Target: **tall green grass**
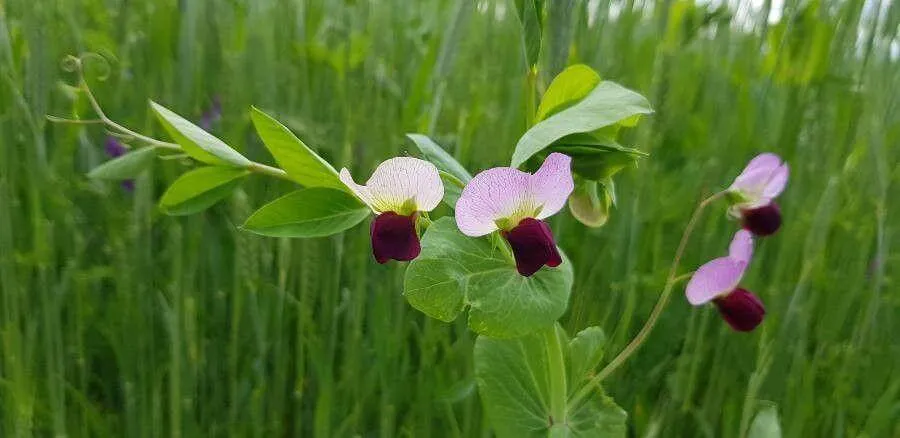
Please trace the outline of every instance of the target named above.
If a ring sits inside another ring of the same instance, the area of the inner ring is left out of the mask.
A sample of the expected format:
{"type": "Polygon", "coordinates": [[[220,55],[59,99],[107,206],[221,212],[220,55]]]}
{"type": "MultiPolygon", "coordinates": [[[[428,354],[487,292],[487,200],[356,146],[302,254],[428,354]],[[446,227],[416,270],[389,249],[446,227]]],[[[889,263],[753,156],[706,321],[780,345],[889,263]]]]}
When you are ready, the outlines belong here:
{"type": "MultiPolygon", "coordinates": [[[[367,174],[379,160],[411,151],[402,134],[416,130],[433,136],[473,170],[504,164],[525,127],[525,71],[520,31],[511,2],[233,0],[135,2],[122,0],[0,1],[0,436],[383,436],[490,436],[472,379],[472,335],[462,322],[446,325],[414,312],[401,297],[402,266],[373,264],[365,226],[331,238],[304,241],[261,238],[235,229],[254,209],[289,189],[286,183],[254,177],[235,195],[204,214],[183,218],[161,216],[154,201],[185,166],[179,161],[162,161],[140,179],[133,194],[83,175],[105,159],[100,128],[48,124],[45,113],[92,118],[83,99],[72,100],[59,62],[66,53],[97,52],[110,60],[109,78],[91,84],[110,116],[137,130],[163,136],[147,109],[149,97],[195,119],[217,94],[226,110],[215,133],[256,161],[272,162],[251,129],[247,109],[252,103],[276,115],[331,162],[367,174]]],[[[898,142],[900,138],[898,36],[899,3],[886,0],[785,2],[780,21],[769,23],[769,0],[755,10],[743,1],[718,10],[683,0],[551,2],[542,74],[544,82],[567,63],[580,62],[650,97],[657,111],[626,138],[652,155],[618,183],[618,207],[606,228],[589,231],[564,214],[553,225],[578,275],[565,328],[601,325],[610,335],[609,358],[637,332],[657,297],[682,228],[700,197],[727,185],[749,158],[760,151],[776,151],[792,165],[791,183],[781,202],[786,224],[779,234],[762,242],[745,283],[765,300],[769,315],[752,335],[732,333],[709,308],[696,309],[674,299],[645,347],[606,383],[613,397],[630,412],[629,426],[635,436],[738,437],[765,399],[777,404],[785,436],[900,436],[900,297],[897,293],[898,142]]],[[[708,212],[686,255],[685,270],[723,252],[734,228],[721,209],[708,212]]]]}

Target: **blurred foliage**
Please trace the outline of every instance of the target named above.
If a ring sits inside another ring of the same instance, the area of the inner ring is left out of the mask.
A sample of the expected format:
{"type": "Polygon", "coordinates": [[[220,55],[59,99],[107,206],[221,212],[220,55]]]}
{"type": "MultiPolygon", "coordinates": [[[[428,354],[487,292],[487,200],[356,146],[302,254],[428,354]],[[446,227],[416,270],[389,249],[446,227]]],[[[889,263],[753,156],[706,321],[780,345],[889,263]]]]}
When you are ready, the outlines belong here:
{"type": "MultiPolygon", "coordinates": [[[[529,68],[514,2],[272,0],[46,1],[4,0],[0,2],[0,324],[0,436],[490,436],[473,384],[473,335],[461,320],[449,325],[424,317],[401,298],[403,266],[373,264],[365,224],[328,239],[292,240],[258,236],[236,229],[258,206],[292,190],[292,183],[251,175],[228,200],[199,215],[173,219],[158,212],[155,201],[186,167],[180,159],[157,161],[127,193],[117,183],[86,178],[86,171],[105,161],[103,130],[95,126],[49,124],[44,115],[93,118],[59,61],[66,55],[94,51],[109,60],[107,80],[98,61],[90,81],[109,116],[138,131],[164,137],[147,103],[150,98],[195,121],[218,95],[224,111],[213,132],[253,161],[275,163],[251,128],[250,104],[273,115],[330,162],[365,174],[384,158],[415,152],[403,134],[425,132],[473,171],[506,163],[535,106],[526,83],[543,91],[565,61],[590,65],[603,77],[647,95],[657,113],[621,133],[622,142],[651,154],[616,177],[616,205],[604,228],[587,229],[566,213],[555,217],[553,228],[576,271],[569,312],[561,321],[569,334],[595,324],[608,333],[607,361],[642,325],[656,298],[682,229],[700,197],[727,185],[749,158],[761,151],[776,151],[792,165],[791,183],[780,202],[786,222],[780,234],[761,243],[745,283],[767,304],[767,321],[752,335],[734,334],[708,309],[673,300],[645,347],[605,385],[613,398],[629,412],[628,427],[633,436],[738,437],[775,415],[763,400],[774,402],[784,436],[897,436],[900,412],[900,298],[897,283],[899,136],[898,2],[845,0],[698,3],[682,0],[559,1],[572,7],[542,15],[547,29],[535,72],[529,68]]],[[[735,229],[723,210],[711,210],[683,260],[686,271],[723,250],[735,229]]]]}

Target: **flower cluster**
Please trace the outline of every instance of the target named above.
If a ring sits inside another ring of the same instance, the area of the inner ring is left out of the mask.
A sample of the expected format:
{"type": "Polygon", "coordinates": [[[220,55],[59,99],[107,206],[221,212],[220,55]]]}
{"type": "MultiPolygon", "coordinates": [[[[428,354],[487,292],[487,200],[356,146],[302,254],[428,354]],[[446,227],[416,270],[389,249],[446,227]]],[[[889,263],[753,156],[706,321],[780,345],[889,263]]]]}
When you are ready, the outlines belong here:
{"type": "Polygon", "coordinates": [[[766,153],[754,158],[726,191],[733,204],[729,213],[740,219],[743,229],[735,234],[730,245],[728,256],[717,258],[701,266],[693,275],[686,288],[686,297],[690,304],[698,306],[713,302],[723,319],[736,331],[753,331],[762,321],[766,312],[761,300],[754,294],[739,285],[751,260],[753,249],[753,236],[767,236],[776,232],[781,226],[781,212],[774,200],[785,188],[789,174],[789,167],[776,154],[766,153]]]}
{"type": "MultiPolygon", "coordinates": [[[[563,262],[549,227],[543,220],[559,211],[575,187],[571,171],[571,158],[562,154],[554,153],[549,155],[537,172],[530,174],[511,167],[492,168],[479,173],[465,187],[455,207],[457,226],[463,234],[474,237],[484,236],[498,230],[511,247],[518,272],[524,276],[531,276],[544,266],[556,267],[563,262]]],[[[341,170],[340,179],[377,215],[371,226],[372,251],[377,262],[385,264],[388,260],[409,261],[418,256],[421,249],[416,223],[420,214],[434,209],[444,196],[443,186],[437,168],[427,161],[409,157],[399,157],[385,161],[379,165],[365,185],[356,184],[346,168],[341,170]]]]}

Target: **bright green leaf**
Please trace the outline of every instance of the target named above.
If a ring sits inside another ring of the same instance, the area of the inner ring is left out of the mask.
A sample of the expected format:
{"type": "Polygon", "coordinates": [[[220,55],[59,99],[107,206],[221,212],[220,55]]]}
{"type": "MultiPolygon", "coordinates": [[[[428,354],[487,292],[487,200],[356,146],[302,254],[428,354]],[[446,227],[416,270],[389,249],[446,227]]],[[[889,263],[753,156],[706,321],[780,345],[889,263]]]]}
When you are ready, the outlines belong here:
{"type": "Polygon", "coordinates": [[[160,199],[160,207],[168,215],[188,215],[204,210],[230,194],[239,184],[242,177],[247,175],[250,171],[228,167],[210,167],[198,168],[184,174],[173,182],[160,199]]]}
{"type": "Polygon", "coordinates": [[[747,436],[749,438],[781,438],[782,434],[776,405],[771,402],[764,402],[763,405],[756,414],[750,426],[747,436]]]}
{"type": "MultiPolygon", "coordinates": [[[[497,339],[481,336],[476,340],[474,355],[476,377],[481,397],[491,424],[499,438],[574,437],[590,438],[594,437],[617,438],[626,436],[626,413],[599,390],[594,391],[587,399],[576,406],[569,405],[565,407],[565,419],[553,418],[551,426],[551,390],[553,374],[551,354],[557,354],[541,332],[514,339],[497,339]]],[[[565,346],[566,370],[582,368],[598,359],[602,352],[603,336],[600,329],[593,327],[583,331],[565,346]],[[578,364],[571,362],[577,356],[578,364]]],[[[567,401],[582,385],[567,384],[567,401]]],[[[565,341],[565,333],[557,326],[556,332],[560,343],[565,341]]],[[[567,375],[567,382],[582,382],[567,375]]]]}
{"type": "Polygon", "coordinates": [[[287,128],[276,120],[257,108],[251,107],[251,118],[257,131],[267,148],[279,164],[288,174],[291,179],[307,187],[329,187],[347,191],[347,187],[339,180],[337,171],[327,162],[306,145],[287,128]]]}
{"type": "Polygon", "coordinates": [[[156,151],[154,147],[146,147],[140,149],[134,150],[112,160],[106,162],[92,169],[87,175],[89,178],[115,180],[121,180],[134,178],[144,170],[152,163],[156,156],[156,151]]]}
{"type": "Polygon", "coordinates": [[[599,84],[583,99],[574,105],[551,116],[535,125],[522,136],[516,146],[511,162],[513,167],[519,167],[529,158],[562,138],[572,134],[592,132],[638,114],[648,114],[652,112],[649,103],[644,97],[613,82],[605,81],[599,84]]]}
{"type": "Polygon", "coordinates": [[[454,320],[468,307],[468,326],[477,333],[495,337],[516,337],[550,325],[564,313],[572,287],[573,277],[571,262],[563,255],[563,264],[556,268],[545,267],[530,277],[523,277],[517,272],[513,262],[492,246],[488,238],[472,238],[459,233],[453,218],[445,217],[434,222],[422,237],[422,252],[407,268],[404,284],[405,296],[412,306],[432,317],[448,322],[454,320]]]}
{"type": "Polygon", "coordinates": [[[281,197],[262,207],[250,216],[242,227],[247,230],[265,236],[302,238],[321,237],[336,234],[355,226],[371,214],[371,210],[351,195],[343,191],[324,187],[317,187],[299,190],[281,197]]]}
{"type": "Polygon", "coordinates": [[[245,167],[251,164],[249,160],[233,149],[221,140],[170,110],[152,101],[150,104],[164,128],[169,134],[184,150],[187,154],[201,162],[214,165],[230,165],[240,167],[245,167]]]}
{"type": "Polygon", "coordinates": [[[604,350],[603,348],[606,342],[606,336],[603,330],[599,327],[594,326],[585,329],[576,334],[576,336],[569,341],[567,351],[568,363],[568,373],[570,387],[581,384],[589,379],[593,372],[594,368],[598,366],[603,356],[604,350]]]}
{"type": "Polygon", "coordinates": [[[599,74],[589,67],[582,64],[576,64],[567,68],[554,78],[542,97],[536,116],[536,121],[540,121],[576,103],[588,95],[601,81],[599,74]]]}

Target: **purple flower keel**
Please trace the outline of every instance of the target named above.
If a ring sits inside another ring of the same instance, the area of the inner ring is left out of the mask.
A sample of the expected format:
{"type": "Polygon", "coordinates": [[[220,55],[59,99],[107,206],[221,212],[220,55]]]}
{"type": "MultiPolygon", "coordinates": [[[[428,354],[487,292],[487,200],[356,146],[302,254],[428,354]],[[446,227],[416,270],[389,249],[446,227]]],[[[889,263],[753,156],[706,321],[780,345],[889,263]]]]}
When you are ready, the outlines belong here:
{"type": "Polygon", "coordinates": [[[765,309],[760,299],[750,292],[742,288],[737,288],[727,295],[717,298],[713,301],[722,317],[734,330],[744,332],[752,331],[761,323],[765,315],[765,309]]]}
{"type": "Polygon", "coordinates": [[[515,257],[517,270],[522,275],[527,277],[533,275],[545,265],[552,267],[560,266],[562,260],[554,241],[552,233],[549,227],[545,222],[532,218],[525,218],[514,228],[508,231],[503,231],[502,235],[506,238],[512,248],[515,257]]]}
{"type": "Polygon", "coordinates": [[[418,256],[421,250],[419,239],[415,226],[415,214],[408,216],[399,215],[394,212],[389,211],[376,216],[370,227],[373,255],[378,263],[383,264],[390,260],[407,261],[412,260],[418,256]]]}
{"type": "Polygon", "coordinates": [[[757,236],[768,236],[774,234],[780,228],[782,220],[779,206],[776,203],[772,202],[767,205],[761,207],[745,210],[741,210],[742,224],[743,228],[751,232],[757,236]]]}

